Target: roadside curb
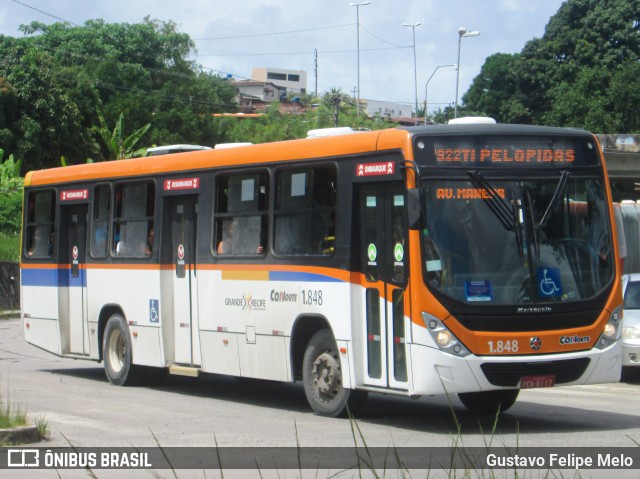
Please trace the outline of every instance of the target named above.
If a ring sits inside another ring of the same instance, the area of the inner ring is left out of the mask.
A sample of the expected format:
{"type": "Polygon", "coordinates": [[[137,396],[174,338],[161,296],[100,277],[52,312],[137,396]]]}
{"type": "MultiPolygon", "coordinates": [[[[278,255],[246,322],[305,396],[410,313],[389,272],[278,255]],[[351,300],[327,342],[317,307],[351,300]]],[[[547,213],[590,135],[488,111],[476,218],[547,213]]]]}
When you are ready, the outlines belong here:
{"type": "Polygon", "coordinates": [[[0,429],[0,445],[24,444],[40,442],[40,438],[36,426],[26,425],[28,426],[22,426],[4,429],[0,429]]]}

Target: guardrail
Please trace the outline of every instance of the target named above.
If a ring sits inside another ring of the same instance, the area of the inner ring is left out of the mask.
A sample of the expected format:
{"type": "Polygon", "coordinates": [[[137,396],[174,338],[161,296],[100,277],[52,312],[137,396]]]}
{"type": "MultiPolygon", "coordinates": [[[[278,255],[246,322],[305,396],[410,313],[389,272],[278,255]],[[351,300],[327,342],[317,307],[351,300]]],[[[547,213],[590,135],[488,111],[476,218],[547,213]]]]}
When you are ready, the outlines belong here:
{"type": "Polygon", "coordinates": [[[634,134],[596,134],[597,137],[604,151],[636,153],[640,152],[640,135],[634,134]]]}

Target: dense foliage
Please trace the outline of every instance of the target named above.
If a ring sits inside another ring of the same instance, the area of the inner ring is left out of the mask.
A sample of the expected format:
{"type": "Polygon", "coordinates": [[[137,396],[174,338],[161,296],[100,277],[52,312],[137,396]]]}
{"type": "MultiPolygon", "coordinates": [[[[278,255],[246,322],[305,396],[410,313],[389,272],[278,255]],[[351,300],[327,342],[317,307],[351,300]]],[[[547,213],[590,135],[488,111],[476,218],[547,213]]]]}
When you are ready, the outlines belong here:
{"type": "Polygon", "coordinates": [[[202,70],[188,58],[195,46],[187,34],[179,33],[174,22],[157,22],[146,18],[142,24],[108,24],[100,20],[87,21],[82,28],[63,23],[48,25],[35,22],[20,29],[27,35],[22,38],[0,36],[0,146],[23,160],[23,171],[43,167],[59,166],[62,155],[69,164],[85,162],[87,158],[101,160],[110,158],[110,152],[92,128],[100,124],[97,111],[101,109],[108,124],[117,124],[122,113],[131,129],[121,134],[126,137],[150,122],[152,126],[144,137],[144,145],[179,143],[213,144],[221,140],[221,132],[211,113],[234,111],[234,89],[225,79],[202,70]]]}
{"type": "Polygon", "coordinates": [[[511,55],[499,53],[488,57],[463,100],[467,108],[487,114],[501,122],[543,124],[561,126],[577,126],[601,133],[632,133],[640,131],[640,0],[567,0],[550,20],[542,38],[530,40],[520,53],[511,55]]]}
{"type": "Polygon", "coordinates": [[[9,155],[7,159],[3,161],[4,151],[0,147],[0,234],[17,234],[20,230],[22,203],[23,180],[20,176],[21,161],[15,161],[13,155],[9,155]]]}

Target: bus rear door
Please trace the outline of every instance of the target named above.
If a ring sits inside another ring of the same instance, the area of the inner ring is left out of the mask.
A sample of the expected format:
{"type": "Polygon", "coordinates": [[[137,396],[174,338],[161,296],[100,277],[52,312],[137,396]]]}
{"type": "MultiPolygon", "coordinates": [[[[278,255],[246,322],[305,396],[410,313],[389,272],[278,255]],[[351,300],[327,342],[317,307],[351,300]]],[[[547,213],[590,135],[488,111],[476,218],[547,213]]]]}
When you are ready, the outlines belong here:
{"type": "Polygon", "coordinates": [[[364,372],[365,385],[408,390],[407,349],[406,342],[410,333],[410,327],[405,323],[404,308],[405,297],[409,296],[407,291],[408,251],[405,247],[407,236],[407,228],[404,185],[401,181],[361,184],[359,191],[359,245],[361,268],[362,294],[361,315],[363,323],[356,337],[365,337],[364,372]]]}
{"type": "Polygon", "coordinates": [[[184,365],[199,366],[201,362],[199,333],[197,285],[196,249],[198,206],[198,196],[193,194],[165,197],[163,225],[163,263],[172,265],[170,272],[170,280],[166,277],[167,281],[162,283],[169,287],[163,287],[163,298],[169,299],[170,305],[169,310],[173,321],[168,324],[163,322],[163,327],[172,329],[173,336],[174,356],[173,362],[184,365]]]}

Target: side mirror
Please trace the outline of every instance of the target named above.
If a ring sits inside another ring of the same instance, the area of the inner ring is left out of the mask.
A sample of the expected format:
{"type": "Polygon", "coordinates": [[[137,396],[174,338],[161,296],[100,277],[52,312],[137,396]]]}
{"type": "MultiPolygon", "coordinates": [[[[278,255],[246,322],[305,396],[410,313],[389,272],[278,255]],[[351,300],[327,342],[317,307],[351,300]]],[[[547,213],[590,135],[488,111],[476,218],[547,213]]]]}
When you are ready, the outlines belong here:
{"type": "Polygon", "coordinates": [[[421,197],[419,188],[411,188],[407,190],[407,214],[409,229],[414,230],[419,230],[423,228],[423,221],[421,197]]]}

